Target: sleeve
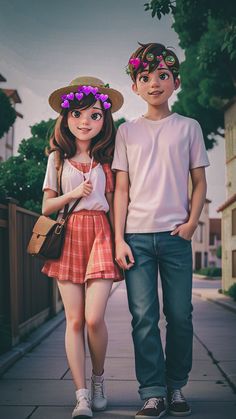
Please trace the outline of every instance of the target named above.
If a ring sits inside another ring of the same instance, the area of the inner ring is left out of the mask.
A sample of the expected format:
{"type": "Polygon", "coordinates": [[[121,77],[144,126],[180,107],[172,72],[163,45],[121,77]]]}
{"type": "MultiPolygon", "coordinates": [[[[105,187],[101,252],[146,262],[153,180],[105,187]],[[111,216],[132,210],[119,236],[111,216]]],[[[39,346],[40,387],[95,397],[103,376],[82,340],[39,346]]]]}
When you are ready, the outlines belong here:
{"type": "Polygon", "coordinates": [[[113,161],[112,166],[112,170],[119,170],[128,172],[128,166],[127,149],[124,137],[122,133],[123,125],[125,124],[122,124],[118,129],[116,136],[115,145],[115,149],[113,161]]]}
{"type": "Polygon", "coordinates": [[[190,146],[190,169],[192,169],[200,167],[206,167],[210,165],[205,146],[202,130],[199,123],[197,121],[193,121],[195,122],[193,126],[191,131],[190,146]]]}
{"type": "Polygon", "coordinates": [[[114,192],[115,186],[115,175],[112,171],[109,163],[106,163],[102,165],[106,178],[106,180],[105,193],[112,192],[114,192]]]}
{"type": "Polygon", "coordinates": [[[47,167],[43,185],[42,190],[45,191],[46,189],[50,189],[56,192],[57,192],[57,170],[54,163],[54,154],[53,152],[49,155],[48,160],[47,167]]]}

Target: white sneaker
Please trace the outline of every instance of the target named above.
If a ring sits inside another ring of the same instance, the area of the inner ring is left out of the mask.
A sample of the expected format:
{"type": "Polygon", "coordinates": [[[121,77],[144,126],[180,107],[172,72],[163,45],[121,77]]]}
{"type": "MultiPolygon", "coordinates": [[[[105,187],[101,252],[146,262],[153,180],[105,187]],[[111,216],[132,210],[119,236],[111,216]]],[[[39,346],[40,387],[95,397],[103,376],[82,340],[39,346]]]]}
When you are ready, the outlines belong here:
{"type": "Polygon", "coordinates": [[[95,411],[102,411],[106,409],[107,405],[107,399],[104,393],[104,377],[103,375],[99,376],[92,374],[91,381],[91,399],[92,409],[95,411]]]}
{"type": "Polygon", "coordinates": [[[89,390],[87,389],[80,389],[76,391],[77,404],[72,413],[72,417],[73,419],[82,418],[90,418],[93,416],[91,408],[91,404],[89,394],[89,390]]]}

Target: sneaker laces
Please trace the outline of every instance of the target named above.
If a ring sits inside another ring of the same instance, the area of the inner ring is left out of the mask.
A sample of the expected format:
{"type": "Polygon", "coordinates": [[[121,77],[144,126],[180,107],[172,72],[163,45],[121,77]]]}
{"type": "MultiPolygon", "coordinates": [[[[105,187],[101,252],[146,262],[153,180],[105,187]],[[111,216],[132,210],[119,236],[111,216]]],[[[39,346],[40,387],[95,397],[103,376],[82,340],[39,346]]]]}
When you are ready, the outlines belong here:
{"type": "Polygon", "coordinates": [[[94,382],[93,380],[93,398],[98,398],[103,397],[104,399],[104,390],[103,381],[101,382],[94,382]]]}
{"type": "Polygon", "coordinates": [[[152,408],[156,409],[158,405],[162,400],[162,398],[149,398],[144,404],[143,409],[148,408],[152,408]]]}
{"type": "Polygon", "coordinates": [[[90,399],[83,395],[81,395],[82,396],[78,396],[80,397],[78,398],[76,407],[80,404],[84,404],[82,405],[86,404],[86,407],[90,408],[90,399]]]}
{"type": "Polygon", "coordinates": [[[186,402],[186,401],[180,389],[176,389],[171,391],[171,403],[181,403],[186,402]]]}

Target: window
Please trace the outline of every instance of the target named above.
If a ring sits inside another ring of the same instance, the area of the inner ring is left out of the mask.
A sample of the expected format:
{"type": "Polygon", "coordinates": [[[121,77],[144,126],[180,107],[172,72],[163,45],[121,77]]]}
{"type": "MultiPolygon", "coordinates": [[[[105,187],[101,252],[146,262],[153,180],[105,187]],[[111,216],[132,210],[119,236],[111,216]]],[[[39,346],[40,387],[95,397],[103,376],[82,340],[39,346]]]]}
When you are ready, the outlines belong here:
{"type": "Polygon", "coordinates": [[[235,278],[236,278],[236,250],[233,250],[232,253],[232,277],[235,278]]]}
{"type": "Polygon", "coordinates": [[[203,230],[204,224],[200,222],[198,225],[198,226],[196,230],[196,241],[200,243],[204,242],[203,241],[203,230]]]}
{"type": "Polygon", "coordinates": [[[232,210],[232,235],[236,235],[236,208],[232,210]]]}

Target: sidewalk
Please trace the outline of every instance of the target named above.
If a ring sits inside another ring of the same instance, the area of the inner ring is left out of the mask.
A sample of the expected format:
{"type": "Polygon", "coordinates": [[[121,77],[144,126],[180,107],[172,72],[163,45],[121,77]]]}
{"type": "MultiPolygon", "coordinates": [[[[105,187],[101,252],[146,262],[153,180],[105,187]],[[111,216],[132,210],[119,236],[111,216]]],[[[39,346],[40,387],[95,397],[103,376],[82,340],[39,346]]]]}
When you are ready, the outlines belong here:
{"type": "MultiPolygon", "coordinates": [[[[223,307],[203,299],[196,295],[203,286],[198,279],[194,284],[194,326],[195,330],[194,343],[193,367],[189,383],[184,389],[184,393],[192,405],[193,419],[232,419],[236,417],[236,397],[232,388],[236,383],[236,314],[223,307]]],[[[44,340],[36,347],[13,365],[4,375],[0,381],[0,419],[24,419],[28,418],[39,419],[64,419],[71,418],[71,413],[75,402],[74,395],[74,387],[68,367],[64,349],[64,336],[65,322],[63,322],[44,340]]],[[[94,418],[125,419],[132,418],[141,404],[137,392],[138,388],[134,372],[134,357],[131,336],[130,319],[127,304],[125,284],[115,285],[109,302],[106,317],[109,330],[109,343],[105,368],[107,380],[106,388],[109,401],[108,411],[94,414],[94,418]]],[[[90,378],[91,366],[89,356],[87,359],[87,377],[90,378]]],[[[162,316],[160,326],[164,333],[165,322],[162,316]]]]}

